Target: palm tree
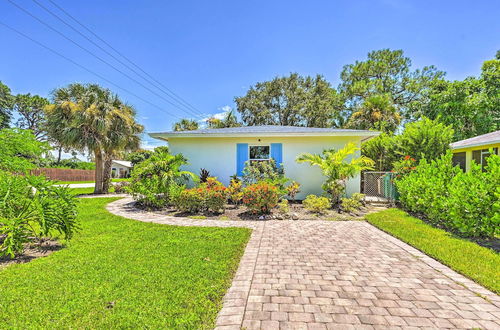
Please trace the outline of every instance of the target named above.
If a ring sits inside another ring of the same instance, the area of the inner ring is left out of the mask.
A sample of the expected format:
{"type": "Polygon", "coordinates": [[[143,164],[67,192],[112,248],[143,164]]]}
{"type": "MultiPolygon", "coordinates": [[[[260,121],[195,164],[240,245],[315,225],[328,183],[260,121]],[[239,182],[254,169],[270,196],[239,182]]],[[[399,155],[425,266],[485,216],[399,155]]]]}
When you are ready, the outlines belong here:
{"type": "Polygon", "coordinates": [[[307,162],[312,166],[319,166],[326,178],[326,182],[322,185],[323,190],[331,196],[331,201],[333,206],[337,205],[341,196],[345,191],[347,180],[354,177],[360,171],[373,169],[374,161],[364,155],[347,161],[347,158],[360,150],[354,143],[348,143],[345,147],[339,150],[332,149],[328,150],[324,150],[322,154],[316,154],[304,153],[298,156],[296,160],[299,163],[307,162]]]}
{"type": "Polygon", "coordinates": [[[106,156],[129,145],[128,139],[135,139],[134,135],[142,132],[142,127],[135,122],[135,112],[121,102],[118,97],[109,90],[94,84],[78,84],[71,84],[66,87],[57,89],[52,93],[53,103],[45,108],[47,119],[47,127],[49,135],[63,146],[92,153],[96,164],[95,177],[95,194],[103,193],[104,169],[104,161],[106,156]]]}
{"type": "Polygon", "coordinates": [[[401,121],[401,117],[396,108],[392,102],[390,97],[386,95],[374,95],[367,98],[361,105],[358,110],[353,113],[347,124],[347,127],[359,129],[373,129],[385,132],[394,132],[400,123],[401,121]]]}
{"type": "Polygon", "coordinates": [[[173,129],[175,131],[185,131],[196,130],[199,128],[199,124],[195,120],[189,119],[181,119],[180,121],[174,124],[173,129]]]}
{"type": "Polygon", "coordinates": [[[224,128],[237,127],[241,127],[242,123],[238,122],[238,120],[233,110],[230,110],[225,113],[223,118],[221,119],[213,117],[207,120],[207,124],[208,128],[224,128]]]}

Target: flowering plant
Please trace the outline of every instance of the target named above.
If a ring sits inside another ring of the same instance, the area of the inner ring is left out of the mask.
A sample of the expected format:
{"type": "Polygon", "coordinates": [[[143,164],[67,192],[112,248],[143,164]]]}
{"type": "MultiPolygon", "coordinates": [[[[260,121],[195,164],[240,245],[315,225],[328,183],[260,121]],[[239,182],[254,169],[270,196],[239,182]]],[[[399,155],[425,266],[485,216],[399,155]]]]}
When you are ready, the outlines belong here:
{"type": "Polygon", "coordinates": [[[265,214],[270,213],[271,209],[277,205],[279,198],[280,191],[277,187],[267,182],[260,182],[255,184],[250,185],[243,190],[243,204],[253,212],[256,213],[261,213],[265,214]]]}

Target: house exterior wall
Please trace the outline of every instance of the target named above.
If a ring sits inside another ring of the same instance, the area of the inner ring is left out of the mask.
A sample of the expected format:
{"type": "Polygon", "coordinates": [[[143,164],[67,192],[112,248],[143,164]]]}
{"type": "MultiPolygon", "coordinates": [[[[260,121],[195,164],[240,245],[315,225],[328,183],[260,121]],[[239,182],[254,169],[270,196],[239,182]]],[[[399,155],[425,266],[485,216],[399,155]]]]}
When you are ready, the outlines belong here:
{"type": "MultiPolygon", "coordinates": [[[[325,149],[333,148],[338,149],[343,147],[349,142],[354,142],[359,148],[362,137],[328,136],[320,137],[241,137],[222,137],[177,138],[173,137],[169,138],[169,148],[173,154],[182,153],[188,160],[189,164],[182,169],[198,174],[201,167],[210,171],[211,176],[216,176],[225,186],[229,184],[230,176],[236,174],[236,143],[247,143],[251,145],[269,145],[273,143],[282,143],[283,164],[285,172],[285,176],[301,184],[301,193],[297,195],[297,199],[302,199],[311,194],[319,195],[323,193],[321,186],[325,179],[319,168],[305,163],[300,164],[295,161],[296,157],[303,152],[314,153],[320,153],[325,149]]],[[[352,193],[360,191],[360,174],[347,182],[347,193],[350,197],[352,193]]]]}
{"type": "Polygon", "coordinates": [[[116,163],[112,162],[111,171],[112,171],[111,175],[115,178],[127,177],[129,174],[130,170],[131,169],[127,167],[116,163]],[[113,169],[116,169],[114,173],[115,173],[113,176],[113,169]],[[121,176],[120,173],[123,173],[121,176]]]}
{"type": "Polygon", "coordinates": [[[470,171],[472,160],[473,162],[472,155],[473,151],[478,150],[480,150],[492,148],[496,148],[500,151],[500,143],[495,143],[491,144],[485,145],[463,148],[452,149],[452,154],[464,152],[466,153],[466,171],[470,171]]]}

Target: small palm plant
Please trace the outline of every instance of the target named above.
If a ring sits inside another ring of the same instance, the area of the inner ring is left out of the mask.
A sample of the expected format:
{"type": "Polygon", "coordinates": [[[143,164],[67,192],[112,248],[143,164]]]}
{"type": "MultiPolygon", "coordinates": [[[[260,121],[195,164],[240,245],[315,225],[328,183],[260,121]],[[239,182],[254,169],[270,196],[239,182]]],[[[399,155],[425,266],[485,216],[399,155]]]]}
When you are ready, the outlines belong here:
{"type": "Polygon", "coordinates": [[[361,171],[373,169],[374,161],[364,155],[347,161],[347,158],[360,149],[353,143],[348,143],[345,147],[339,150],[331,149],[322,151],[322,154],[316,154],[304,153],[298,156],[296,160],[299,163],[308,163],[312,166],[318,166],[326,177],[326,181],[322,186],[323,189],[331,198],[332,207],[338,205],[340,198],[345,192],[347,180],[353,177],[361,171]]]}

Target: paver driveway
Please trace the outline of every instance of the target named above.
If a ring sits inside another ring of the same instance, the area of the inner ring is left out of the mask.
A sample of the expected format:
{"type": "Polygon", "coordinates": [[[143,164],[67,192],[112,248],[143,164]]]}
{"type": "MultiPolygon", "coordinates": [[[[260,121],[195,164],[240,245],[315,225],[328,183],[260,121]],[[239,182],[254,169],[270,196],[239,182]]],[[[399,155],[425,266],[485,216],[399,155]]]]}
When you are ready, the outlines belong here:
{"type": "Polygon", "coordinates": [[[248,226],[254,230],[233,282],[224,299],[224,305],[217,319],[217,329],[284,329],[413,328],[469,328],[500,329],[500,298],[496,295],[460,275],[402,242],[364,222],[288,221],[247,222],[181,219],[160,214],[138,211],[131,206],[129,197],[110,204],[107,208],[113,213],[138,220],[180,225],[217,226],[248,226]]]}

